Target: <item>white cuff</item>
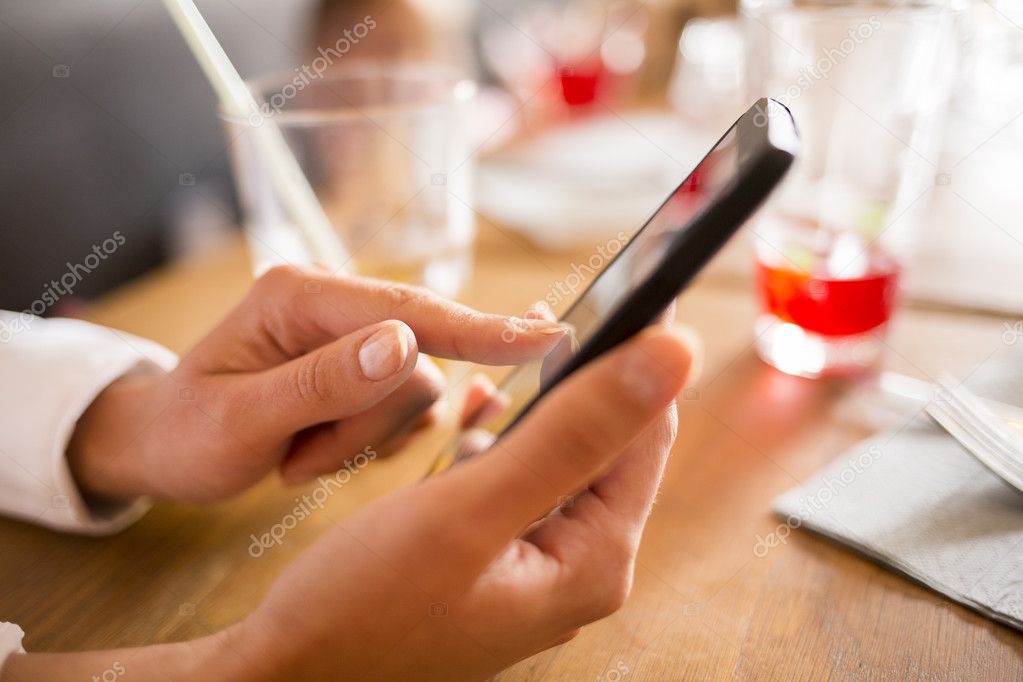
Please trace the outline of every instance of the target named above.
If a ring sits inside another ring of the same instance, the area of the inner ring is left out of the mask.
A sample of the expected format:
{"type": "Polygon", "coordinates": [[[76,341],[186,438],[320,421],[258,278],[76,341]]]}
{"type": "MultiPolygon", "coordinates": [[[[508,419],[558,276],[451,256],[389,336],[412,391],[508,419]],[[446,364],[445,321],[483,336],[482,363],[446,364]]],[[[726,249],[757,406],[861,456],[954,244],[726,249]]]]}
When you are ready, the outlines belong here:
{"type": "Polygon", "coordinates": [[[143,364],[156,365],[168,371],[178,363],[175,355],[158,344],[121,332],[75,320],[57,319],[45,320],[27,315],[0,312],[0,497],[0,512],[59,530],[94,535],[114,533],[138,519],[151,504],[142,498],[126,503],[87,504],[72,477],[66,457],[66,448],[79,418],[102,390],[120,377],[143,364]]]}
{"type": "Polygon", "coordinates": [[[12,623],[0,622],[0,674],[2,674],[3,668],[7,658],[12,654],[17,653],[25,653],[22,643],[25,632],[17,625],[12,623]]]}

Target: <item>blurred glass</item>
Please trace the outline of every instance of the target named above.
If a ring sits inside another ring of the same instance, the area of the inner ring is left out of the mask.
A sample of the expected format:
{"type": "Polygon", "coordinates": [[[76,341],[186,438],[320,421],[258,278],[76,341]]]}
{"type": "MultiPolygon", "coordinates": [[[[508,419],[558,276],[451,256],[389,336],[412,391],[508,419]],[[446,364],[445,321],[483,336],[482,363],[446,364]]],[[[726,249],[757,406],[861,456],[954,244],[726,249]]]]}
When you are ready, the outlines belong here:
{"type": "Polygon", "coordinates": [[[1023,140],[1020,127],[1011,125],[1006,126],[1007,117],[1019,113],[1023,106],[1023,4],[1017,0],[992,0],[985,3],[975,3],[969,6],[963,20],[965,39],[962,51],[962,62],[956,86],[957,95],[952,102],[952,122],[957,128],[951,132],[949,141],[961,147],[950,151],[961,156],[974,150],[979,142],[985,141],[995,131],[1006,134],[1004,142],[1018,146],[1023,140]]]}
{"type": "Polygon", "coordinates": [[[297,227],[289,221],[267,173],[267,159],[254,139],[253,127],[273,122],[280,130],[310,182],[349,258],[345,268],[363,275],[426,286],[449,298],[457,295],[471,273],[475,220],[470,186],[474,163],[467,110],[476,90],[473,82],[456,80],[444,70],[430,66],[359,61],[312,79],[292,74],[251,84],[262,106],[244,119],[221,115],[231,147],[233,167],[243,207],[245,224],[257,274],[275,264],[310,262],[310,254],[297,227]]]}
{"type": "Polygon", "coordinates": [[[626,0],[516,0],[512,2],[483,3],[481,11],[480,48],[485,66],[529,109],[526,116],[544,119],[588,110],[598,103],[613,106],[633,98],[646,54],[647,10],[642,2],[626,0]]]}
{"type": "Polygon", "coordinates": [[[749,37],[747,71],[752,92],[777,98],[791,109],[802,135],[802,154],[780,190],[754,223],[757,287],[761,305],[756,346],[762,358],[783,371],[804,376],[857,373],[874,366],[882,355],[883,336],[895,303],[899,278],[916,241],[920,211],[914,210],[933,183],[943,181],[937,169],[940,135],[955,73],[957,5],[950,2],[845,2],[821,0],[745,0],[741,7],[749,37]]]}
{"type": "Polygon", "coordinates": [[[678,43],[678,54],[669,89],[669,99],[682,120],[691,128],[715,136],[719,135],[723,122],[736,119],[750,106],[742,87],[744,74],[745,40],[742,22],[733,17],[716,18],[693,18],[686,23],[678,43]]]}

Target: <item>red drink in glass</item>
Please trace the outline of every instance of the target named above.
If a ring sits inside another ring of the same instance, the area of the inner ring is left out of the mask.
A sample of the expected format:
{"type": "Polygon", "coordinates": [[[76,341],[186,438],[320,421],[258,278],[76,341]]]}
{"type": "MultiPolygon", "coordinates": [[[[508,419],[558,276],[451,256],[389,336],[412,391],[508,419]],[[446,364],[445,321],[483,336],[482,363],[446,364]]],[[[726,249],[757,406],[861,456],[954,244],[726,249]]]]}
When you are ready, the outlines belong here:
{"type": "MultiPolygon", "coordinates": [[[[898,261],[879,246],[854,240],[853,250],[856,254],[851,263],[843,258],[836,258],[833,249],[815,253],[804,250],[798,259],[789,260],[780,254],[762,249],[755,264],[755,281],[762,312],[758,325],[757,348],[762,357],[783,371],[806,376],[854,374],[870,367],[879,359],[885,326],[891,317],[896,299],[900,269],[898,261]]],[[[850,247],[849,239],[843,246],[850,247]]]]}
{"type": "Polygon", "coordinates": [[[869,257],[869,266],[866,272],[851,278],[836,278],[826,273],[806,273],[784,264],[767,264],[759,260],[756,264],[756,280],[758,293],[765,310],[783,322],[794,323],[807,331],[827,337],[839,337],[860,334],[876,329],[886,323],[891,315],[896,292],[899,269],[894,259],[877,248],[869,257]]]}
{"type": "Polygon", "coordinates": [[[561,88],[561,95],[566,104],[573,106],[589,105],[595,102],[605,79],[605,70],[600,59],[592,59],[584,63],[577,65],[564,65],[556,67],[556,72],[561,88]]]}

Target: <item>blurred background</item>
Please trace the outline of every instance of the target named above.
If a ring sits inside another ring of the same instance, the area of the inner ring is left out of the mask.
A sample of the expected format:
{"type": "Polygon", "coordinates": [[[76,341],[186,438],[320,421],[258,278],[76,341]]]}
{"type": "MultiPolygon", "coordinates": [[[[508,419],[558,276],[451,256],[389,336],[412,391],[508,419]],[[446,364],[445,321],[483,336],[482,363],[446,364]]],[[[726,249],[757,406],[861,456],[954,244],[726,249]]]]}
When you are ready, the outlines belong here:
{"type": "MultiPolygon", "coordinates": [[[[116,230],[126,237],[115,258],[109,258],[47,314],[67,313],[77,299],[89,299],[169,259],[190,257],[209,249],[239,224],[224,134],[214,114],[217,102],[196,64],[158,0],[111,0],[83,3],[72,0],[5,0],[0,9],[0,187],[4,195],[0,205],[0,273],[0,308],[27,309],[49,283],[116,230]]],[[[241,73],[247,77],[286,71],[305,62],[319,45],[334,45],[342,30],[364,15],[375,15],[382,26],[345,57],[442,58],[472,74],[494,79],[493,70],[478,58],[482,35],[497,15],[472,0],[440,2],[295,0],[285,3],[262,0],[202,0],[197,3],[241,73]]],[[[727,3],[664,3],[664,35],[655,38],[663,55],[650,77],[664,81],[673,57],[673,44],[686,17],[716,9],[727,11],[727,3]]]]}
{"type": "MultiPolygon", "coordinates": [[[[77,263],[117,230],[125,236],[123,246],[80,282],[49,314],[67,314],[77,299],[89,299],[172,258],[187,257],[208,248],[238,224],[223,134],[214,114],[216,100],[160,2],[129,0],[102,0],[98,2],[10,0],[0,6],[0,155],[0,222],[1,307],[14,310],[27,309],[49,282],[67,271],[67,262],[77,263]]],[[[203,9],[239,68],[251,74],[288,68],[298,62],[309,44],[317,2],[244,1],[236,5],[225,1],[201,3],[203,9]]]]}
{"type": "MultiPolygon", "coordinates": [[[[345,43],[329,70],[351,69],[362,60],[438,65],[477,84],[462,145],[474,158],[462,208],[438,209],[441,221],[490,219],[541,249],[568,250],[634,231],[725,128],[756,96],[786,94],[809,106],[810,98],[790,88],[809,74],[808,92],[849,92],[842,83],[870,80],[839,71],[854,60],[836,57],[833,75],[811,71],[821,43],[810,45],[802,66],[779,63],[761,35],[803,56],[805,32],[774,21],[773,10],[799,8],[800,2],[705,0],[599,1],[427,0],[202,0],[197,3],[244,77],[291,76],[345,43]],[[771,82],[771,69],[792,68],[792,79],[771,82]]],[[[6,0],[0,8],[0,222],[0,308],[28,310],[48,287],[93,252],[102,260],[42,314],[72,314],[81,304],[169,260],[198,258],[233,238],[256,207],[237,195],[231,165],[245,164],[202,74],[157,0],[48,1],[6,0]]],[[[905,145],[890,152],[901,178],[907,149],[918,158],[913,172],[920,194],[872,200],[874,228],[909,211],[918,227],[903,288],[911,299],[946,306],[964,306],[1012,314],[1021,312],[1023,240],[1015,200],[1023,126],[1023,15],[1015,2],[929,3],[957,13],[950,33],[910,36],[915,52],[880,56],[881,71],[905,60],[899,79],[926,73],[927,111],[890,122],[855,96],[845,98],[881,127],[871,134],[905,145]]],[[[749,243],[732,248],[714,265],[714,276],[753,279],[749,243]]],[[[433,184],[447,184],[458,166],[430,175],[433,184]]],[[[456,247],[471,245],[471,228],[462,227],[456,247]]],[[[310,105],[311,94],[286,103],[289,110],[310,105]]],[[[856,126],[839,129],[855,142],[856,126]]]]}

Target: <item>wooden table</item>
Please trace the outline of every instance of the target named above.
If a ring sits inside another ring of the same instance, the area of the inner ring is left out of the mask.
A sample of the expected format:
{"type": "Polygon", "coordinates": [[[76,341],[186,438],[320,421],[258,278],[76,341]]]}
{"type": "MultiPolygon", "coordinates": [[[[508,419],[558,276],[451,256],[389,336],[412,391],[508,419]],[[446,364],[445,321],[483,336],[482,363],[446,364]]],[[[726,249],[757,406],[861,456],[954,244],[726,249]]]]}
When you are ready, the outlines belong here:
{"type": "MultiPolygon", "coordinates": [[[[677,314],[705,337],[708,357],[698,391],[681,402],[681,435],[641,549],[633,594],[621,612],[584,630],[576,640],[519,664],[498,677],[502,680],[829,679],[1023,679],[1023,637],[818,537],[799,530],[761,559],[753,554],[757,534],[765,535],[779,524],[769,511],[771,498],[799,483],[874,428],[847,386],[787,377],[758,362],[751,349],[754,303],[747,282],[711,275],[683,297],[677,314]]],[[[335,521],[370,500],[419,477],[432,453],[412,453],[368,468],[319,512],[288,533],[288,542],[255,560],[247,552],[250,534],[262,533],[292,507],[298,492],[270,479],[234,500],[205,507],[163,503],[120,536],[99,540],[63,536],[16,522],[0,520],[0,618],[20,623],[27,632],[26,648],[37,651],[134,645],[199,636],[237,620],[252,608],[281,568],[335,521]]],[[[213,259],[169,268],[107,297],[91,310],[90,319],[153,338],[180,352],[194,342],[244,294],[250,281],[244,248],[236,243],[213,259]]],[[[967,372],[999,351],[1003,320],[979,315],[910,308],[901,311],[890,337],[889,366],[908,373],[967,372]]],[[[482,234],[475,277],[465,297],[469,305],[519,315],[588,254],[542,253],[507,233],[489,226],[482,234]]]]}

